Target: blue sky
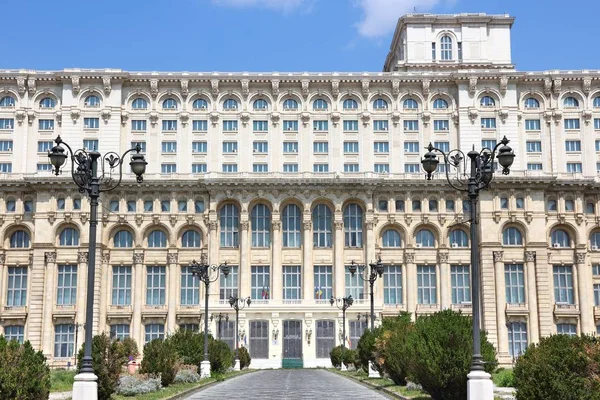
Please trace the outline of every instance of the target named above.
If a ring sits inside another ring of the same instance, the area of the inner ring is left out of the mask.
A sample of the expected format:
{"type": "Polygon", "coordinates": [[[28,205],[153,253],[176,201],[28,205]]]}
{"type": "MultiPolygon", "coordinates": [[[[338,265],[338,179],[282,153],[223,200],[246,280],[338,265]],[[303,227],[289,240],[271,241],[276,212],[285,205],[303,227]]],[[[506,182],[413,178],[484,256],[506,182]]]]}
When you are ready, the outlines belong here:
{"type": "Polygon", "coordinates": [[[99,2],[88,0],[0,0],[3,24],[0,39],[0,68],[54,69],[75,68],[117,68],[126,70],[185,71],[380,71],[388,51],[396,20],[401,15],[417,6],[417,12],[448,13],[470,12],[509,13],[517,18],[512,32],[512,56],[518,70],[579,69],[600,69],[600,53],[597,49],[595,35],[600,4],[597,0],[583,0],[570,3],[556,0],[488,0],[484,2],[471,0],[104,0],[99,2]]]}

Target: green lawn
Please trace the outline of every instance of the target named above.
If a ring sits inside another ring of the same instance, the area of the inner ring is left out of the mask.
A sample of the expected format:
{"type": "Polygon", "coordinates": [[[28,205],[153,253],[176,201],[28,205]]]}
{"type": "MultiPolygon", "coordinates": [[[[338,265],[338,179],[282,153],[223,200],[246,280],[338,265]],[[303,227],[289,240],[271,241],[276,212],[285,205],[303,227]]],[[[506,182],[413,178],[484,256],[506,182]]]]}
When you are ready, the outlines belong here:
{"type": "Polygon", "coordinates": [[[425,392],[418,390],[409,390],[404,386],[396,385],[392,380],[385,378],[368,378],[368,374],[362,370],[356,371],[346,371],[342,372],[337,370],[332,370],[335,372],[364,382],[379,387],[381,387],[399,394],[407,398],[414,400],[431,400],[430,396],[425,392]]]}
{"type": "Polygon", "coordinates": [[[76,374],[75,370],[51,370],[50,376],[51,378],[51,383],[50,392],[62,392],[71,391],[72,389],[75,374],[76,374]]]}

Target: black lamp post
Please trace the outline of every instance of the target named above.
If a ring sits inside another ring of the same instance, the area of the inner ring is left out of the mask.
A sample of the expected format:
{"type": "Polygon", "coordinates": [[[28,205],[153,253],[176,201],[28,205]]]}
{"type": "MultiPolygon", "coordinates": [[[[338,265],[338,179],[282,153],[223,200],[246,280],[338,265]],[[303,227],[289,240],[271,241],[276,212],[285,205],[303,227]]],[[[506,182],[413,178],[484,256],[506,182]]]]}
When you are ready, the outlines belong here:
{"type": "Polygon", "coordinates": [[[370,302],[371,324],[370,329],[373,330],[374,328],[375,313],[374,312],[374,294],[373,292],[374,284],[378,277],[383,277],[384,268],[380,257],[378,257],[377,263],[370,263],[370,272],[367,277],[365,273],[367,270],[366,265],[362,264],[356,264],[353,260],[349,267],[349,271],[353,277],[359,271],[359,277],[364,281],[368,281],[370,289],[370,302]]]}
{"type": "Polygon", "coordinates": [[[421,161],[427,180],[431,179],[439,164],[438,155],[441,155],[446,166],[446,178],[451,187],[459,191],[466,192],[470,201],[471,272],[471,280],[473,296],[472,307],[473,319],[473,354],[468,389],[469,399],[493,399],[493,393],[487,393],[494,388],[489,379],[489,374],[484,373],[484,362],[481,354],[480,331],[480,280],[479,257],[479,231],[477,217],[478,200],[479,192],[489,187],[494,175],[494,161],[497,160],[501,167],[503,175],[508,175],[515,156],[513,150],[508,146],[509,140],[505,137],[492,149],[484,148],[480,151],[472,150],[465,155],[461,150],[456,149],[446,153],[431,144],[425,149],[429,150],[421,161]],[[470,161],[469,166],[467,156],[470,161]]]}
{"type": "Polygon", "coordinates": [[[346,333],[345,327],[346,311],[352,305],[354,300],[350,294],[349,296],[342,298],[335,298],[332,296],[329,301],[331,306],[335,304],[338,309],[342,310],[343,316],[343,322],[342,331],[343,329],[342,338],[342,353],[341,370],[346,370],[344,362],[345,345],[346,333]]]}
{"type": "Polygon", "coordinates": [[[218,314],[211,314],[210,320],[213,321],[213,319],[216,320],[217,324],[217,340],[220,340],[221,336],[221,321],[223,320],[228,321],[229,319],[229,315],[220,313],[218,314]]]}
{"type": "Polygon", "coordinates": [[[203,252],[200,263],[193,260],[190,265],[190,269],[193,276],[197,276],[205,285],[205,316],[204,320],[205,324],[204,331],[204,359],[201,363],[201,377],[210,377],[210,362],[208,356],[208,311],[209,289],[210,283],[215,282],[219,277],[219,273],[222,272],[226,277],[229,273],[230,269],[226,262],[218,266],[208,264],[206,255],[203,252]]]}
{"type": "MultiPolygon", "coordinates": [[[[114,189],[120,185],[123,175],[123,166],[127,155],[133,151],[129,164],[132,172],[136,175],[136,179],[138,183],[142,182],[147,163],[139,145],[132,149],[128,150],[120,156],[114,152],[107,153],[103,156],[95,150],[89,151],[81,149],[74,151],[59,135],[55,140],[56,145],[48,153],[49,160],[54,168],[54,173],[58,176],[61,172],[61,168],[70,156],[71,160],[71,173],[73,180],[81,193],[87,193],[90,199],[90,210],[88,272],[86,303],[85,337],[84,356],[79,374],[94,374],[92,363],[92,332],[94,301],[94,288],[96,244],[96,233],[98,220],[97,215],[98,201],[101,192],[106,192],[114,189]],[[66,146],[68,153],[63,149],[62,144],[66,146]]],[[[92,400],[97,398],[97,386],[93,393],[84,391],[92,389],[87,385],[80,390],[77,386],[77,377],[73,393],[73,400],[79,400],[80,395],[92,400]]],[[[95,381],[96,377],[92,380],[90,375],[84,376],[80,380],[95,381]]]]}
{"type": "Polygon", "coordinates": [[[242,298],[230,296],[229,301],[230,306],[233,307],[236,313],[236,320],[235,343],[235,368],[241,367],[239,360],[239,336],[238,332],[239,328],[239,310],[244,309],[246,305],[250,307],[251,301],[251,297],[242,298]]]}

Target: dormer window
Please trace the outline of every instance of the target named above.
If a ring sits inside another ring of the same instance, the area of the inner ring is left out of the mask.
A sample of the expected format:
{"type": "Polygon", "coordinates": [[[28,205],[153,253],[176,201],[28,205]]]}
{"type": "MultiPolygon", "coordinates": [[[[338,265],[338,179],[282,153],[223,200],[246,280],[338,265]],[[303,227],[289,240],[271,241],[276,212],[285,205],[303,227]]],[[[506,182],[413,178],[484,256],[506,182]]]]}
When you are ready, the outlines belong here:
{"type": "Polygon", "coordinates": [[[446,35],[441,38],[440,42],[440,46],[441,60],[452,60],[452,39],[450,36],[446,35]]]}

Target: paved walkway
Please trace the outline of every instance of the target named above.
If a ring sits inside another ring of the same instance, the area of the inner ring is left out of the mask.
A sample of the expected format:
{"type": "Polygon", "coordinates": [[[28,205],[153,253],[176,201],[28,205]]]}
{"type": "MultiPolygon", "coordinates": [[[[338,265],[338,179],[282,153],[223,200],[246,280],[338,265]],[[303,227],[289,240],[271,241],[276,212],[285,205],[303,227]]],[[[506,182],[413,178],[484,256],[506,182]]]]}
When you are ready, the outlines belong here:
{"type": "Polygon", "coordinates": [[[342,377],[330,372],[314,369],[316,370],[269,370],[259,371],[233,378],[192,395],[185,400],[223,399],[240,400],[248,399],[257,400],[314,400],[318,399],[337,400],[383,400],[388,398],[347,378],[342,377]]]}

